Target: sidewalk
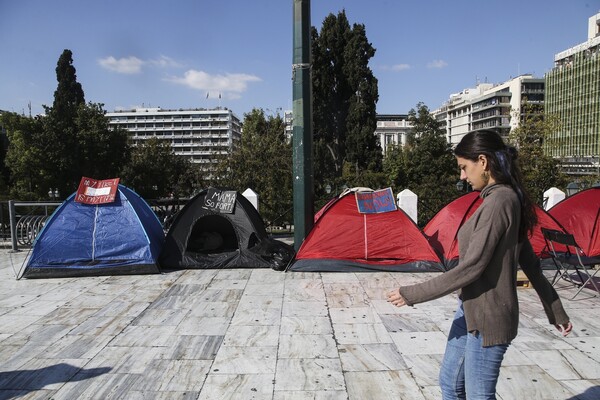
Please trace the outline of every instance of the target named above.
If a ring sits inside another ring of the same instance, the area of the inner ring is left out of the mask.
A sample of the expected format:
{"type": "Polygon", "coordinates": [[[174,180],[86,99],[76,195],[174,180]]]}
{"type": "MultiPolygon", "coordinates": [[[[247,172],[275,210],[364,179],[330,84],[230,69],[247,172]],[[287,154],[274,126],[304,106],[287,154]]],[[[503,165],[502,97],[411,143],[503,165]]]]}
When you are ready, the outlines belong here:
{"type": "MultiPolygon", "coordinates": [[[[392,273],[285,273],[267,269],[205,270],[174,271],[158,275],[30,280],[15,281],[12,265],[18,271],[27,251],[15,253],[0,249],[0,399],[196,399],[211,400],[234,399],[317,400],[330,399],[440,399],[437,375],[456,301],[455,294],[417,307],[394,308],[384,300],[384,292],[393,287],[420,281],[434,274],[392,273]]],[[[534,289],[520,288],[521,323],[519,335],[507,352],[497,391],[500,399],[600,399],[600,299],[586,290],[574,301],[568,299],[575,290],[565,285],[558,290],[576,328],[568,338],[563,338],[547,322],[534,289]]]]}

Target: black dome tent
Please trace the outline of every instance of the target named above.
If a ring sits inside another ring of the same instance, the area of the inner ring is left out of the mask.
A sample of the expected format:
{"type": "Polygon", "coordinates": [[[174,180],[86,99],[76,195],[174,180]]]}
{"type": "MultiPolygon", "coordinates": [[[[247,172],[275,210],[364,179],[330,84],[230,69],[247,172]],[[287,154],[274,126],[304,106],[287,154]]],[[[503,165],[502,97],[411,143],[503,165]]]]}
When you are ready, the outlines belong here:
{"type": "Polygon", "coordinates": [[[216,188],[208,188],[193,197],[176,216],[166,236],[165,244],[159,258],[159,263],[163,269],[199,269],[222,268],[271,268],[282,271],[294,257],[293,247],[269,237],[261,216],[251,203],[239,192],[216,188]]]}

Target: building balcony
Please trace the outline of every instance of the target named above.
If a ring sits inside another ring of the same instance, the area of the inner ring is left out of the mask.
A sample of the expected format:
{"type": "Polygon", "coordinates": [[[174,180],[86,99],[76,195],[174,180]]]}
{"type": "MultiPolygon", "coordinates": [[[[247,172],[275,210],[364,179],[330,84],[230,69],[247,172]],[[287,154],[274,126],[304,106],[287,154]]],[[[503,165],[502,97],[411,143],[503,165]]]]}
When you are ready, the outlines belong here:
{"type": "MultiPolygon", "coordinates": [[[[499,112],[498,112],[491,115],[473,115],[472,118],[472,122],[481,121],[498,118],[502,116],[503,115],[499,112]]],[[[505,117],[508,117],[508,115],[505,115],[505,117]]]]}

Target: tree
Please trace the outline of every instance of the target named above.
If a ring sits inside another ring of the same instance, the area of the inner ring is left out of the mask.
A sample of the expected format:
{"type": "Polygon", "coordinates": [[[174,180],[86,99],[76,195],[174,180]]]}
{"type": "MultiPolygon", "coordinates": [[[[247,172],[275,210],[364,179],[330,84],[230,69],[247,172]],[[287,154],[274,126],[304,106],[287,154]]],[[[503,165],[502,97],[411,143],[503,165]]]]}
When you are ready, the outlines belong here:
{"type": "Polygon", "coordinates": [[[162,141],[156,138],[151,138],[132,149],[130,161],[124,168],[121,174],[121,178],[122,183],[132,188],[145,199],[155,199],[163,197],[179,197],[179,180],[187,176],[187,172],[190,167],[190,161],[175,154],[169,141],[162,141]]]}
{"type": "Polygon", "coordinates": [[[378,100],[378,83],[368,65],[369,60],[374,56],[375,50],[367,39],[364,24],[355,24],[351,28],[344,11],[340,11],[337,16],[330,14],[325,19],[320,33],[313,27],[311,31],[312,45],[313,122],[315,181],[320,188],[330,181],[340,178],[345,162],[355,167],[357,175],[366,170],[380,172],[382,167],[382,158],[381,149],[374,132],[376,128],[376,104],[378,100]]]}
{"type": "Polygon", "coordinates": [[[48,180],[48,171],[44,163],[44,157],[39,146],[43,132],[43,122],[40,117],[30,118],[13,113],[3,113],[1,117],[2,126],[6,129],[9,143],[4,163],[10,172],[10,197],[26,200],[35,200],[41,198],[41,193],[45,193],[49,189],[48,180]]]}
{"type": "Polygon", "coordinates": [[[59,58],[56,69],[56,74],[58,85],[54,95],[54,101],[52,107],[44,106],[47,115],[44,119],[44,133],[39,144],[47,166],[50,171],[50,184],[54,187],[58,187],[62,193],[69,193],[77,188],[81,175],[81,166],[82,162],[80,156],[81,152],[76,125],[76,120],[79,107],[85,105],[84,92],[76,77],[76,70],[73,65],[72,52],[66,48],[59,58]]]}
{"type": "Polygon", "coordinates": [[[70,50],[65,50],[59,59],[56,70],[58,86],[54,94],[54,102],[52,108],[44,105],[47,115],[43,117],[29,118],[12,113],[3,113],[2,122],[8,133],[9,144],[5,164],[10,171],[11,195],[23,199],[45,199],[50,188],[58,189],[65,196],[72,192],[77,188],[82,176],[100,179],[117,177],[120,171],[128,160],[130,151],[127,132],[121,129],[110,129],[102,104],[85,103],[83,91],[76,79],[75,69],[72,65],[72,54],[70,50]]]}
{"type": "Polygon", "coordinates": [[[79,176],[75,176],[76,180],[83,176],[97,179],[107,179],[116,177],[128,162],[131,152],[128,142],[128,134],[126,130],[110,128],[108,119],[105,115],[102,104],[90,103],[79,106],[75,120],[76,136],[79,152],[76,156],[79,169],[79,176]]]}
{"type": "Polygon", "coordinates": [[[10,181],[10,171],[6,165],[6,157],[9,143],[7,134],[2,122],[2,116],[3,112],[0,112],[0,196],[4,197],[8,197],[8,184],[10,181]]]}
{"type": "Polygon", "coordinates": [[[250,113],[244,114],[242,142],[226,156],[221,158],[215,172],[214,186],[228,187],[243,193],[248,187],[259,194],[259,208],[262,216],[271,223],[290,222],[292,214],[292,148],[285,136],[285,128],[283,120],[279,115],[266,117],[263,109],[253,109],[250,113]]]}
{"type": "Polygon", "coordinates": [[[54,100],[51,113],[58,120],[67,125],[73,122],[76,116],[79,106],[85,103],[84,94],[81,84],[77,82],[76,74],[76,70],[73,65],[72,50],[65,49],[59,58],[56,69],[56,73],[58,84],[56,91],[54,93],[54,100]]]}
{"type": "Polygon", "coordinates": [[[567,179],[560,169],[558,160],[549,155],[544,154],[543,145],[554,146],[548,139],[560,128],[560,120],[555,116],[547,115],[531,104],[523,103],[520,110],[513,111],[513,118],[520,118],[520,125],[509,134],[509,142],[518,149],[519,163],[523,177],[524,185],[528,191],[533,201],[543,207],[543,192],[552,187],[565,188],[567,179]]]}
{"type": "Polygon", "coordinates": [[[346,142],[346,158],[348,162],[356,164],[356,170],[367,170],[379,172],[382,170],[382,150],[374,133],[377,125],[376,114],[376,104],[378,100],[378,82],[368,65],[369,60],[375,55],[375,50],[367,40],[366,33],[364,25],[355,24],[344,55],[346,62],[344,70],[354,94],[349,98],[349,108],[346,126],[347,131],[346,142]]]}
{"type": "Polygon", "coordinates": [[[406,174],[406,184],[408,188],[418,195],[420,208],[419,215],[419,224],[426,224],[440,209],[461,194],[456,189],[456,183],[459,179],[457,172],[456,162],[452,150],[445,137],[445,133],[437,120],[431,115],[427,106],[422,103],[418,103],[416,108],[409,111],[408,119],[412,126],[411,132],[404,150],[404,170],[406,174]]]}
{"type": "Polygon", "coordinates": [[[383,171],[389,186],[396,192],[403,190],[406,186],[407,178],[405,170],[405,158],[403,148],[399,145],[394,145],[387,148],[386,154],[383,160],[383,171]]]}

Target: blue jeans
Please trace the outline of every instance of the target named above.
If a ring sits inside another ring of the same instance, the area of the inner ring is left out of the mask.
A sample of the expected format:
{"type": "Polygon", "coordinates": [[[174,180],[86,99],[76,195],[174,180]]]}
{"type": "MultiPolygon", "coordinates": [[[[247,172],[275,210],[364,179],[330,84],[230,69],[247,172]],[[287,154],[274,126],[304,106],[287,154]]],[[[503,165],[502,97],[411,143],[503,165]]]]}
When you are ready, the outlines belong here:
{"type": "Polygon", "coordinates": [[[502,361],[509,344],[486,347],[482,346],[483,341],[481,335],[477,332],[467,332],[462,301],[459,300],[459,306],[457,310],[450,330],[446,348],[440,371],[439,377],[443,400],[463,399],[476,400],[495,399],[496,386],[502,361]]]}

